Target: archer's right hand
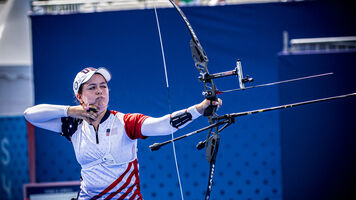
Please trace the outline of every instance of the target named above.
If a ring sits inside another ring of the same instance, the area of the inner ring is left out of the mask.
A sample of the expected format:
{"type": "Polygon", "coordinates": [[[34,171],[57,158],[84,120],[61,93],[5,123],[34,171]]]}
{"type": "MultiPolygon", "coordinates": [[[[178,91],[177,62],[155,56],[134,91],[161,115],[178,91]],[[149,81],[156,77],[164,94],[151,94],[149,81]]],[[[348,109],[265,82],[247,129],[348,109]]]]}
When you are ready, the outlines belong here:
{"type": "Polygon", "coordinates": [[[97,109],[95,105],[85,106],[79,105],[77,106],[71,106],[68,108],[67,115],[71,117],[76,118],[83,119],[90,123],[95,122],[98,116],[97,111],[97,109]]]}

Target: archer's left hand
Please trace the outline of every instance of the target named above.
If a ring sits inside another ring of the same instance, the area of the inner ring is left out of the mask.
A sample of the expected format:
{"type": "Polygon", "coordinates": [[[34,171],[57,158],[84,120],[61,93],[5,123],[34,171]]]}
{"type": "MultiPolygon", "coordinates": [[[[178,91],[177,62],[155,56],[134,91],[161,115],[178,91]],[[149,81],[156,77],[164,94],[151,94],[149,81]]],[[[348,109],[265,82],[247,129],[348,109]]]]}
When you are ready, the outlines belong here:
{"type": "Polygon", "coordinates": [[[218,110],[222,105],[222,101],[219,97],[217,101],[206,100],[208,99],[203,100],[201,103],[200,103],[196,105],[195,106],[197,110],[200,114],[203,114],[205,109],[210,105],[213,104],[211,105],[217,106],[218,110]]]}

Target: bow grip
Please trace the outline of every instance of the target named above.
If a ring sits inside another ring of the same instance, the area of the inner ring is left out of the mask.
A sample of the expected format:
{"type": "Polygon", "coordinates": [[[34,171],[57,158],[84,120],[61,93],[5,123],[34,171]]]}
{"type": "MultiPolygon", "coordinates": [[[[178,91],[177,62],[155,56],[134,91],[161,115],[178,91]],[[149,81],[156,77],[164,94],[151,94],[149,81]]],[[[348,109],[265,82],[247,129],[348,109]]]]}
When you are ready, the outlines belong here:
{"type": "Polygon", "coordinates": [[[217,98],[215,92],[211,91],[207,91],[205,94],[205,97],[206,99],[211,101],[209,106],[204,110],[204,116],[210,116],[216,111],[217,107],[217,106],[212,104],[212,101],[217,101],[217,98]]]}
{"type": "Polygon", "coordinates": [[[204,116],[210,116],[214,113],[212,112],[215,112],[217,108],[217,106],[211,104],[211,105],[208,106],[204,111],[204,116]]]}

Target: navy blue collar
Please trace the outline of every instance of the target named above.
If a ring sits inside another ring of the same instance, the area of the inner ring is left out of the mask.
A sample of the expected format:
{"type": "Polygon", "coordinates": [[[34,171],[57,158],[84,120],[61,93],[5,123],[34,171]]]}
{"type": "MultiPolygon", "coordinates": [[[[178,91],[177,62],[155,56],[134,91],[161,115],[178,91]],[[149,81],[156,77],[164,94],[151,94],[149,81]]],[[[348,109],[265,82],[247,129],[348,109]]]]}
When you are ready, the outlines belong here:
{"type": "Polygon", "coordinates": [[[106,112],[100,122],[100,124],[103,123],[107,118],[108,120],[108,118],[110,115],[111,111],[108,109],[107,108],[106,112]]]}

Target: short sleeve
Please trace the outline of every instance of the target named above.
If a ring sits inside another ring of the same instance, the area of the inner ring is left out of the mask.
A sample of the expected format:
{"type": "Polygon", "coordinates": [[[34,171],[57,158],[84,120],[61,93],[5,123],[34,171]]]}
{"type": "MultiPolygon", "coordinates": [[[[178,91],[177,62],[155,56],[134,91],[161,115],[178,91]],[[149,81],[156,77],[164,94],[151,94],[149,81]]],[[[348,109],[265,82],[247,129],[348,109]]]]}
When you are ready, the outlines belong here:
{"type": "Polygon", "coordinates": [[[71,137],[76,131],[78,127],[78,126],[82,121],[82,119],[78,119],[70,117],[63,117],[61,118],[62,126],[62,132],[60,134],[65,137],[70,141],[71,141],[71,137]]]}
{"type": "Polygon", "coordinates": [[[142,135],[141,128],[143,122],[149,117],[142,114],[125,114],[123,118],[125,125],[125,129],[126,133],[130,139],[146,139],[147,137],[142,135]]]}

